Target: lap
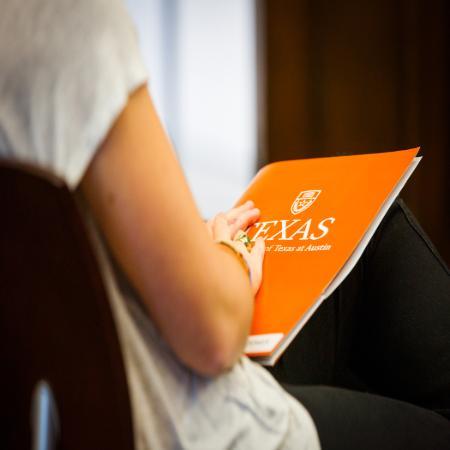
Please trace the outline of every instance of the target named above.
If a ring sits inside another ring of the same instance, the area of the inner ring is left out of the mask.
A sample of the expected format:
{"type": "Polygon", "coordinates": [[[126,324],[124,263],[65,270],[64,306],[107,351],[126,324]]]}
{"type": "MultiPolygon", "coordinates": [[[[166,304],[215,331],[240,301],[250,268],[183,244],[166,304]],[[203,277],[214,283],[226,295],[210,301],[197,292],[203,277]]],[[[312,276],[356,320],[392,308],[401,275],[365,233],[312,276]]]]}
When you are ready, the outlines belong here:
{"type": "Polygon", "coordinates": [[[323,450],[337,449],[450,450],[450,386],[450,281],[448,269],[417,222],[403,202],[397,201],[389,211],[356,267],[331,297],[327,299],[289,347],[275,367],[269,370],[281,383],[289,383],[288,389],[309,411],[317,426],[323,450]]]}
{"type": "Polygon", "coordinates": [[[271,371],[280,382],[300,385],[323,384],[370,392],[411,402],[440,412],[450,418],[450,317],[450,279],[448,270],[427,237],[403,202],[397,201],[389,211],[357,265],[331,297],[326,300],[289,347],[278,363],[271,371]]]}
{"type": "Polygon", "coordinates": [[[304,405],[311,415],[317,428],[322,450],[349,450],[353,449],[376,450],[450,450],[450,422],[438,414],[428,410],[400,401],[380,396],[333,387],[317,386],[300,387],[296,386],[285,386],[286,389],[304,405]]]}

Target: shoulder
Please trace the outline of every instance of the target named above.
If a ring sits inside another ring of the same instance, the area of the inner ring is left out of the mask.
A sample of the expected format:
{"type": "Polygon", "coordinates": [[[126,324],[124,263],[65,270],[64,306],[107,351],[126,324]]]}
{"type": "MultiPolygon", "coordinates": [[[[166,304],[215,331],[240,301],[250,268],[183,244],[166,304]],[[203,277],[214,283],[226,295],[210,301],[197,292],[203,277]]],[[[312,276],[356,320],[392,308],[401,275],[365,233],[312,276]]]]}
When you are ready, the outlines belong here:
{"type": "Polygon", "coordinates": [[[79,63],[88,60],[90,56],[98,56],[104,52],[119,51],[136,45],[136,34],[130,18],[121,0],[29,0],[25,3],[15,0],[3,0],[0,21],[0,53],[3,69],[18,69],[19,63],[21,69],[27,69],[31,72],[44,66],[47,71],[60,69],[62,64],[79,63]]]}
{"type": "Polygon", "coordinates": [[[78,183],[101,140],[105,137],[113,122],[125,105],[129,94],[146,80],[146,72],[139,51],[136,32],[122,0],[28,0],[24,2],[17,0],[2,0],[2,10],[0,16],[0,138],[0,152],[47,168],[64,178],[71,187],[78,183]]]}

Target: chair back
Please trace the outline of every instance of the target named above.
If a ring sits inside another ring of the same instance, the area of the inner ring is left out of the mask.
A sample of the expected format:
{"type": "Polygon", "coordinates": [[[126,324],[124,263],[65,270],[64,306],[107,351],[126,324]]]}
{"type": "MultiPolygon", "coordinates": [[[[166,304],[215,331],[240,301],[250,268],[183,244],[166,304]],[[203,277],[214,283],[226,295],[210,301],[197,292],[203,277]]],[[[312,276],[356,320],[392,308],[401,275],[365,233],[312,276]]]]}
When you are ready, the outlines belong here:
{"type": "Polygon", "coordinates": [[[56,448],[67,450],[130,450],[134,449],[130,404],[123,361],[113,317],[96,258],[75,199],[62,180],[41,170],[23,165],[0,160],[0,373],[2,401],[0,407],[0,449],[20,450],[31,448],[31,414],[33,390],[39,381],[43,380],[51,387],[59,418],[60,437],[56,448]]]}

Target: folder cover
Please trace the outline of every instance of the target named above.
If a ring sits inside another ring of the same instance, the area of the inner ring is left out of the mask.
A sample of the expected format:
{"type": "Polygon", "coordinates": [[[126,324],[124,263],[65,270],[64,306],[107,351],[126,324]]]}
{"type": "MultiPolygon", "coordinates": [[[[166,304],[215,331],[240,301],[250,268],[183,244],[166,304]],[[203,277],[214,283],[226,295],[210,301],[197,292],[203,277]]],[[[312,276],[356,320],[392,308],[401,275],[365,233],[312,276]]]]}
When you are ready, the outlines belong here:
{"type": "Polygon", "coordinates": [[[321,158],[275,162],[264,167],[259,171],[237,204],[251,199],[261,211],[261,218],[247,231],[252,240],[261,237],[265,239],[266,247],[262,285],[256,297],[253,324],[246,348],[246,354],[266,365],[273,365],[321,303],[335,290],[355,265],[383,217],[421,159],[417,155],[419,148],[384,153],[321,158]]]}

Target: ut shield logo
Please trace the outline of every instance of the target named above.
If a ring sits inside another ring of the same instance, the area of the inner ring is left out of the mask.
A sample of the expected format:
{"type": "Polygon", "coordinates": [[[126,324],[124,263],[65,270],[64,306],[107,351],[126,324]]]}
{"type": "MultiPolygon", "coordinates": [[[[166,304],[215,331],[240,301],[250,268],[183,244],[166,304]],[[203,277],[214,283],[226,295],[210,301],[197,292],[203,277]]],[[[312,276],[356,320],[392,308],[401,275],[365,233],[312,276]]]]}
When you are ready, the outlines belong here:
{"type": "Polygon", "coordinates": [[[318,197],[322,190],[306,190],[308,191],[303,191],[299,193],[297,197],[293,203],[291,207],[291,212],[295,215],[300,213],[304,211],[312,205],[318,197]]]}

